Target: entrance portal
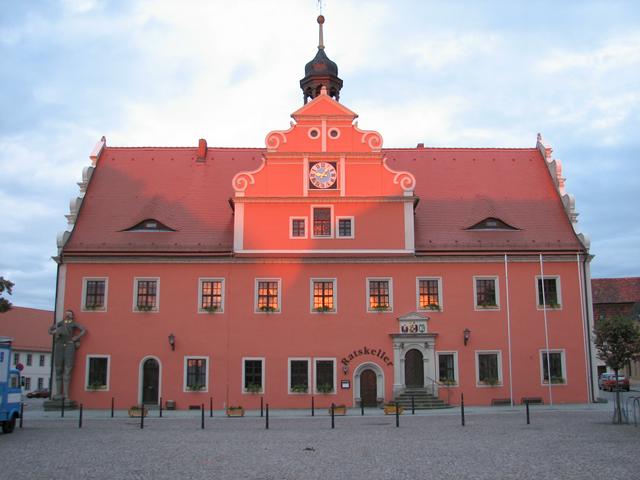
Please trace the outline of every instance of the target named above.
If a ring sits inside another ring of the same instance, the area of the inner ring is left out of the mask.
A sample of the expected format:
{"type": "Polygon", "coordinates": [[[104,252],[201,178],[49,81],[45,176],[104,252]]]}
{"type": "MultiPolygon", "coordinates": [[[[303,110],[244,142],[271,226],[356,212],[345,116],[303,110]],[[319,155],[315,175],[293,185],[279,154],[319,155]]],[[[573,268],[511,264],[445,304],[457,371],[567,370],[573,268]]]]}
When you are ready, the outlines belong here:
{"type": "Polygon", "coordinates": [[[159,365],[156,359],[150,358],[144,362],[143,367],[142,392],[142,402],[145,404],[158,404],[159,390],[159,365]]]}
{"type": "Polygon", "coordinates": [[[406,352],[404,365],[405,375],[405,386],[408,388],[420,388],[424,387],[424,366],[422,353],[416,349],[412,349],[406,352]]]}
{"type": "Polygon", "coordinates": [[[360,374],[360,398],[364,407],[377,407],[377,375],[372,369],[365,369],[360,374]]]}

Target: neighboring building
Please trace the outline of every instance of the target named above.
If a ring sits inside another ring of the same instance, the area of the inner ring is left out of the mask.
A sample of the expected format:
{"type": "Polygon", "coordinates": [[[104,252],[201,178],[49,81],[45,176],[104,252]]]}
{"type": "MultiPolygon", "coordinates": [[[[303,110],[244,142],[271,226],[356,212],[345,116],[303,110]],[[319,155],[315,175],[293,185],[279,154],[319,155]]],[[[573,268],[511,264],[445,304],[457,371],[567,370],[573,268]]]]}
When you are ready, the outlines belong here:
{"type": "MultiPolygon", "coordinates": [[[[593,308],[595,324],[602,320],[616,316],[628,317],[640,322],[640,277],[631,277],[627,278],[612,278],[592,279],[593,308]]],[[[640,381],[640,361],[632,361],[625,369],[625,374],[635,381],[640,381]]],[[[606,365],[601,360],[597,359],[597,368],[598,374],[605,372],[607,369],[606,365]]]]}
{"type": "Polygon", "coordinates": [[[39,389],[48,388],[51,374],[51,350],[52,342],[51,337],[48,333],[48,329],[54,320],[52,311],[13,306],[9,311],[0,314],[0,336],[13,337],[11,367],[15,368],[17,364],[22,364],[24,368],[21,373],[25,383],[23,389],[25,393],[39,389]]]}
{"type": "MultiPolygon", "coordinates": [[[[327,58],[321,41],[316,57],[306,65],[301,85],[305,104],[293,113],[290,129],[267,133],[266,148],[210,148],[203,139],[197,147],[110,147],[103,137],[91,155],[92,166],[84,169],[80,196],[72,202],[68,230],[59,237],[57,319],[69,308],[87,331],[78,350],[70,397],[91,408],[106,408],[114,396],[120,406],[174,400],[180,408],[207,403],[212,396],[215,409],[234,404],[256,409],[262,396],[275,408],[308,408],[314,394],[315,404],[378,405],[407,391],[434,393],[446,402],[457,403],[462,392],[468,404],[487,405],[498,399],[542,398],[545,403],[588,402],[593,396],[589,351],[591,329],[586,302],[590,259],[586,237],[577,233],[574,199],[565,192],[560,164],[539,136],[535,148],[384,148],[381,134],[358,128],[356,114],[337,101],[342,85],[336,64],[327,58]]],[[[245,115],[259,115],[259,106],[252,105],[245,115]]]]}

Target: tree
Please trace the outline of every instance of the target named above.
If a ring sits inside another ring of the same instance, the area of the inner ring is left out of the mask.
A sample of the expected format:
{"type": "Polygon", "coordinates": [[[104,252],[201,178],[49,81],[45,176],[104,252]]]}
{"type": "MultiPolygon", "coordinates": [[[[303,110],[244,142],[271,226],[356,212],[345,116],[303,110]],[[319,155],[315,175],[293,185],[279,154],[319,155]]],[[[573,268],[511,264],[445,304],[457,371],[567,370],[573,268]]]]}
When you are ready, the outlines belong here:
{"type": "Polygon", "coordinates": [[[15,284],[10,281],[3,278],[5,277],[0,276],[0,313],[3,313],[11,309],[12,305],[7,299],[2,297],[5,290],[10,296],[12,293],[12,289],[15,284]]]}
{"type": "MultiPolygon", "coordinates": [[[[619,316],[610,318],[599,321],[594,330],[595,338],[595,345],[598,357],[605,362],[607,366],[614,370],[616,379],[616,387],[618,386],[618,379],[619,371],[631,360],[640,355],[640,329],[634,320],[630,318],[619,316]]],[[[614,423],[622,423],[622,418],[619,388],[616,388],[616,407],[614,418],[614,423]]]]}

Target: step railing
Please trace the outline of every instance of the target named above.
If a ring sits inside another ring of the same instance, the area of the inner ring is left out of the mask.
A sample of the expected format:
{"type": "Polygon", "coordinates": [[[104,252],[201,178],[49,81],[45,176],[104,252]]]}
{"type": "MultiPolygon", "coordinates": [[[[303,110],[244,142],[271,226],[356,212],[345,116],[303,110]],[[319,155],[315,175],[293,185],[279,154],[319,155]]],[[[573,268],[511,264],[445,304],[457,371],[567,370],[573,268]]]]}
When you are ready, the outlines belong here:
{"type": "Polygon", "coordinates": [[[439,398],[439,389],[444,389],[446,393],[446,402],[449,406],[451,404],[450,400],[451,396],[451,389],[452,385],[441,382],[427,376],[425,377],[426,383],[425,387],[434,397],[439,398]]]}

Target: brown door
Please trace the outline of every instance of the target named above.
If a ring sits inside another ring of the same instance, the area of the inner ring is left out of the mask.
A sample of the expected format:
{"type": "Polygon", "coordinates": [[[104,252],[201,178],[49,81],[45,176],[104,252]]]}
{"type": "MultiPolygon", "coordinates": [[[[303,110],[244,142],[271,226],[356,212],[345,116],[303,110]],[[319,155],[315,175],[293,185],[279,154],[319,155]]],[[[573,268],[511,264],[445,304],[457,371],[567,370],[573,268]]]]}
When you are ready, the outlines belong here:
{"type": "Polygon", "coordinates": [[[370,369],[366,369],[360,373],[360,395],[361,401],[365,407],[373,407],[377,406],[377,377],[374,371],[370,369]]]}
{"type": "Polygon", "coordinates": [[[424,371],[423,356],[421,352],[415,349],[412,349],[407,352],[405,356],[405,384],[407,388],[419,388],[424,387],[424,371]]]}
{"type": "Polygon", "coordinates": [[[142,400],[144,404],[158,404],[159,388],[159,363],[154,359],[148,359],[144,362],[143,369],[143,382],[142,400]]]}

